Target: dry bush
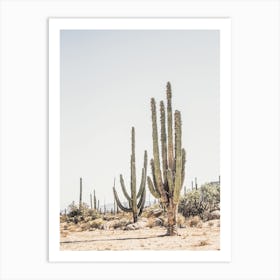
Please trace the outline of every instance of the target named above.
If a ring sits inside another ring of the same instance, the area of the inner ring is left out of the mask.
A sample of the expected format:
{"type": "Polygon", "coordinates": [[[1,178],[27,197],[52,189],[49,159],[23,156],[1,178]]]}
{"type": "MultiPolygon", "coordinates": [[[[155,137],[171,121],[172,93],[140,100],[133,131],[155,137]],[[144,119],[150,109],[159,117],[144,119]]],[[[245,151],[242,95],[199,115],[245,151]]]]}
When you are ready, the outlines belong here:
{"type": "Polygon", "coordinates": [[[192,217],[189,221],[189,226],[192,227],[196,227],[201,228],[202,226],[202,222],[199,216],[196,216],[192,217]]]}
{"type": "Polygon", "coordinates": [[[68,227],[68,229],[71,233],[72,232],[76,231],[77,227],[78,226],[72,225],[68,227]]]}
{"type": "Polygon", "coordinates": [[[104,220],[107,221],[111,221],[117,219],[117,217],[116,216],[109,213],[106,213],[103,217],[104,220]]]}
{"type": "Polygon", "coordinates": [[[208,226],[212,227],[214,224],[214,222],[210,221],[209,223],[208,221],[208,226]]]}
{"type": "Polygon", "coordinates": [[[62,237],[67,237],[68,233],[68,232],[69,231],[64,230],[60,231],[61,238],[62,237]]]}
{"type": "Polygon", "coordinates": [[[162,215],[163,211],[163,209],[159,207],[159,205],[155,204],[157,205],[154,205],[150,207],[146,208],[142,214],[142,217],[150,218],[151,217],[158,217],[162,215]]]}
{"type": "Polygon", "coordinates": [[[130,222],[130,220],[126,218],[121,218],[119,221],[118,219],[114,225],[115,230],[117,228],[122,228],[129,224],[130,222]]]}
{"type": "Polygon", "coordinates": [[[104,222],[103,219],[99,218],[97,219],[96,219],[92,221],[89,222],[90,228],[101,228],[101,226],[102,226],[104,222]]]}
{"type": "Polygon", "coordinates": [[[83,231],[89,230],[90,226],[91,227],[90,223],[82,223],[80,226],[83,231]]]}
{"type": "Polygon", "coordinates": [[[155,218],[151,217],[149,219],[148,217],[147,227],[151,228],[155,226],[155,218]]]}
{"type": "Polygon", "coordinates": [[[177,225],[181,228],[185,227],[185,222],[186,222],[185,218],[182,214],[178,213],[177,218],[177,225]]]}
{"type": "Polygon", "coordinates": [[[204,246],[209,245],[209,242],[206,240],[201,240],[198,244],[197,246],[204,246]]]}
{"type": "Polygon", "coordinates": [[[67,222],[67,216],[65,215],[61,215],[60,218],[60,223],[67,222]]]}

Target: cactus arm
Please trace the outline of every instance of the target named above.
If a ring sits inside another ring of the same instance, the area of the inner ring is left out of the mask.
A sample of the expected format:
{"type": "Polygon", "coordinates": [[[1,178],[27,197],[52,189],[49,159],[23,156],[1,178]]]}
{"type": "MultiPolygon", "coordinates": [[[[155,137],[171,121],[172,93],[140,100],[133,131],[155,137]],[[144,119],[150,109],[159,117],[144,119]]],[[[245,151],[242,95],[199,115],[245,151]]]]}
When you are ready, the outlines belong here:
{"type": "Polygon", "coordinates": [[[123,193],[126,199],[128,200],[130,206],[131,200],[131,198],[128,193],[125,186],[124,180],[122,174],[120,176],[120,182],[123,193]]]}
{"type": "Polygon", "coordinates": [[[169,189],[169,197],[171,197],[173,193],[174,189],[173,177],[172,172],[169,168],[167,171],[167,177],[169,189]]]}
{"type": "Polygon", "coordinates": [[[137,193],[137,200],[140,196],[141,197],[143,191],[145,187],[145,178],[144,180],[145,176],[145,170],[146,169],[142,168],[142,172],[141,181],[140,187],[137,193]]]}
{"type": "Polygon", "coordinates": [[[163,187],[161,172],[160,167],[159,151],[158,140],[157,122],[156,113],[156,107],[154,98],[152,98],[151,101],[152,121],[152,126],[153,146],[154,166],[156,184],[157,188],[160,192],[161,196],[163,202],[167,202],[167,197],[165,191],[163,187]]]}
{"type": "Polygon", "coordinates": [[[145,202],[146,190],[144,189],[142,194],[137,204],[137,208],[140,209],[143,203],[144,205],[145,202]]]}
{"type": "Polygon", "coordinates": [[[147,167],[147,151],[145,151],[144,154],[144,165],[142,169],[142,173],[140,186],[139,190],[137,194],[137,198],[139,198],[140,197],[142,193],[144,188],[145,188],[146,181],[147,167]]]}
{"type": "Polygon", "coordinates": [[[173,147],[173,136],[172,117],[172,97],[171,86],[170,82],[168,82],[166,87],[167,103],[167,120],[168,138],[168,161],[169,169],[174,170],[174,162],[173,147]]]}
{"type": "Polygon", "coordinates": [[[166,130],[165,121],[166,123],[165,114],[165,110],[164,103],[162,100],[160,103],[160,112],[161,130],[161,137],[162,155],[162,167],[164,183],[164,187],[165,191],[168,191],[167,176],[168,163],[167,160],[167,151],[166,134],[166,130]]]}
{"type": "Polygon", "coordinates": [[[181,183],[183,187],[183,185],[185,177],[185,170],[186,156],[186,152],[184,148],[182,150],[182,179],[181,183]]]}
{"type": "Polygon", "coordinates": [[[139,210],[138,215],[139,217],[142,213],[144,208],[146,196],[146,191],[145,188],[141,197],[141,200],[138,202],[141,202],[141,205],[140,203],[138,208],[139,210]]]}
{"type": "Polygon", "coordinates": [[[181,118],[180,113],[179,111],[175,111],[175,139],[176,165],[176,169],[174,189],[174,193],[173,202],[178,204],[180,192],[182,187],[182,157],[181,138],[181,118]]]}
{"type": "Polygon", "coordinates": [[[153,182],[152,180],[154,188],[157,192],[158,193],[160,194],[160,192],[158,188],[157,187],[155,176],[155,171],[154,162],[152,158],[150,162],[151,166],[152,174],[153,182]]]}
{"type": "Polygon", "coordinates": [[[160,193],[158,192],[154,186],[154,185],[150,177],[148,176],[147,180],[148,182],[148,186],[149,190],[154,197],[158,199],[161,197],[160,193]]]}
{"type": "Polygon", "coordinates": [[[116,191],[114,187],[113,186],[113,191],[116,202],[118,206],[122,211],[126,212],[130,212],[133,210],[130,208],[128,208],[122,205],[122,203],[120,201],[116,191]]]}

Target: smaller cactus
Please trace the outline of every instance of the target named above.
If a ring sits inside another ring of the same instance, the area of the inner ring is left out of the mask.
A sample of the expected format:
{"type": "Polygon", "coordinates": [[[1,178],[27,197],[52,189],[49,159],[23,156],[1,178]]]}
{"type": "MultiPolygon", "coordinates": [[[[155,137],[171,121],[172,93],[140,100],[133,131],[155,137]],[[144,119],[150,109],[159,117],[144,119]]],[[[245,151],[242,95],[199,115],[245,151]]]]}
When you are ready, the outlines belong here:
{"type": "Polygon", "coordinates": [[[132,145],[131,162],[130,166],[131,172],[131,194],[129,195],[125,187],[124,179],[122,175],[120,175],[120,181],[123,193],[126,198],[128,202],[128,207],[122,204],[114,186],[113,189],[114,197],[118,207],[125,212],[133,212],[133,221],[137,223],[138,216],[140,216],[143,210],[145,202],[146,193],[145,186],[146,182],[147,160],[147,151],[144,152],[144,165],[142,169],[142,177],[140,187],[138,192],[136,194],[136,176],[135,153],[135,131],[133,126],[132,128],[131,135],[132,141],[132,145]],[[139,200],[137,203],[137,198],[139,200]]]}

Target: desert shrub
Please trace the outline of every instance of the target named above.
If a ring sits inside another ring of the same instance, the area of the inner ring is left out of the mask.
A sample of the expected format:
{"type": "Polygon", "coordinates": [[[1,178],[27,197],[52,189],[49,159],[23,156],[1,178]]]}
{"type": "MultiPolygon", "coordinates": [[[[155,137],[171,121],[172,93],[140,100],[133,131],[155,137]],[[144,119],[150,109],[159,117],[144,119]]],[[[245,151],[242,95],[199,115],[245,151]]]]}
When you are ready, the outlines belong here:
{"type": "Polygon", "coordinates": [[[220,186],[218,182],[216,183],[207,183],[203,185],[197,190],[191,190],[187,191],[186,195],[180,199],[178,210],[184,217],[197,216],[205,220],[209,220],[208,219],[206,214],[211,212],[215,210],[219,210],[220,200],[220,186]]]}
{"type": "Polygon", "coordinates": [[[177,225],[181,228],[185,226],[185,222],[186,222],[185,218],[182,214],[178,213],[177,218],[177,225]]]}
{"type": "Polygon", "coordinates": [[[130,223],[130,220],[126,218],[121,218],[119,221],[118,219],[114,225],[115,230],[116,228],[120,228],[124,227],[130,223]]]}
{"type": "Polygon", "coordinates": [[[206,240],[201,240],[198,244],[197,246],[204,246],[209,245],[209,242],[206,240]]]}
{"type": "Polygon", "coordinates": [[[85,220],[85,217],[87,217],[91,216],[93,220],[94,219],[99,218],[100,215],[96,210],[90,209],[88,204],[82,202],[81,209],[79,209],[79,206],[75,204],[74,200],[69,206],[68,205],[67,212],[68,212],[67,217],[78,217],[79,215],[79,220],[85,220]]]}
{"type": "Polygon", "coordinates": [[[155,226],[155,218],[151,217],[149,219],[148,217],[147,227],[151,228],[155,226]]]}
{"type": "Polygon", "coordinates": [[[88,215],[90,216],[92,220],[96,219],[101,218],[101,215],[98,211],[93,209],[89,209],[88,211],[88,215]]]}
{"type": "Polygon", "coordinates": [[[201,228],[202,226],[202,222],[199,216],[196,216],[192,217],[189,221],[189,226],[192,227],[196,227],[201,228]]]}
{"type": "Polygon", "coordinates": [[[60,215],[60,223],[66,222],[67,220],[67,216],[65,215],[60,215]]]}
{"type": "Polygon", "coordinates": [[[208,183],[203,185],[202,185],[200,189],[201,195],[201,200],[205,206],[206,210],[210,212],[217,210],[219,210],[220,198],[220,185],[217,183],[208,183]]]}
{"type": "Polygon", "coordinates": [[[210,221],[209,223],[208,221],[208,226],[212,227],[214,224],[214,223],[210,221]]]}
{"type": "Polygon", "coordinates": [[[67,230],[68,228],[68,224],[66,223],[62,223],[61,226],[64,230],[67,230]]]}
{"type": "Polygon", "coordinates": [[[90,228],[101,228],[101,226],[102,226],[104,222],[103,219],[99,218],[94,220],[93,220],[89,222],[90,228]]]}
{"type": "Polygon", "coordinates": [[[74,217],[80,215],[81,215],[81,211],[79,210],[78,206],[75,205],[74,201],[68,206],[67,213],[68,211],[68,216],[70,217],[74,217]]]}
{"type": "Polygon", "coordinates": [[[80,226],[80,227],[83,231],[87,230],[91,227],[90,223],[82,223],[80,226]]]}
{"type": "Polygon", "coordinates": [[[200,200],[200,191],[198,190],[189,190],[186,194],[180,201],[178,209],[178,212],[182,214],[183,216],[188,217],[192,216],[201,215],[204,211],[205,210],[200,200]]]}
{"type": "Polygon", "coordinates": [[[72,225],[68,227],[68,231],[72,232],[76,231],[77,227],[78,226],[72,225]]]}

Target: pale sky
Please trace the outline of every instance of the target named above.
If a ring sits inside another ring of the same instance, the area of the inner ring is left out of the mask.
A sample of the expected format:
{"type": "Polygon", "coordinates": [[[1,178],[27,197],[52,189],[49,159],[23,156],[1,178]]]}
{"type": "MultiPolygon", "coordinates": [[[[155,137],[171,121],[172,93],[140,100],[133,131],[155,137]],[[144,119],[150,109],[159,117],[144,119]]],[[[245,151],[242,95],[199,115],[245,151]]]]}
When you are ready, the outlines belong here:
{"type": "MultiPolygon", "coordinates": [[[[182,145],[186,150],[187,154],[185,186],[189,188],[194,177],[198,178],[199,185],[206,182],[218,180],[219,172],[219,58],[219,31],[207,30],[174,30],[170,31],[146,30],[133,31],[121,30],[63,30],[61,34],[61,188],[60,196],[61,209],[65,208],[74,200],[77,204],[79,197],[79,178],[83,177],[83,201],[89,204],[90,193],[94,188],[102,206],[104,199],[110,204],[113,200],[112,186],[115,177],[119,196],[123,198],[118,175],[123,174],[127,188],[130,192],[130,175],[131,127],[135,126],[136,142],[136,154],[137,188],[140,184],[140,175],[143,164],[144,149],[148,151],[148,163],[152,156],[152,129],[150,105],[151,96],[156,99],[158,110],[160,100],[166,100],[165,90],[167,81],[171,82],[173,97],[173,110],[177,109],[181,111],[182,121],[182,145]]],[[[148,175],[152,172],[148,164],[148,175]]]]}

